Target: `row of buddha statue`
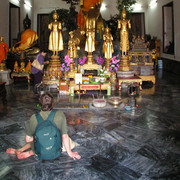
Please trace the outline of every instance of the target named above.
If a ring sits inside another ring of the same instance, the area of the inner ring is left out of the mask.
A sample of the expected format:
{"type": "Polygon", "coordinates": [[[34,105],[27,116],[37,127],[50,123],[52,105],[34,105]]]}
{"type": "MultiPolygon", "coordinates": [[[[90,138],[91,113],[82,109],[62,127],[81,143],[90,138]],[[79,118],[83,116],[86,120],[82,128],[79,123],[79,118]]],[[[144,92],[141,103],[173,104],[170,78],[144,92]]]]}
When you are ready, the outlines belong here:
{"type": "MultiPolygon", "coordinates": [[[[93,59],[93,53],[95,50],[95,41],[96,33],[97,21],[100,17],[100,9],[102,2],[101,0],[97,0],[93,3],[86,1],[82,1],[85,3],[80,7],[82,7],[78,15],[78,23],[80,35],[82,36],[85,34],[86,39],[84,48],[87,53],[87,60],[83,67],[84,69],[91,70],[97,69],[100,67],[95,63],[93,59]]],[[[50,71],[59,71],[60,63],[58,55],[58,51],[63,51],[63,46],[62,29],[61,22],[58,21],[58,15],[55,9],[53,16],[54,21],[50,23],[48,27],[51,32],[49,38],[49,50],[54,51],[48,68],[49,74],[56,74],[50,71]]],[[[129,48],[128,28],[131,28],[130,20],[126,20],[126,12],[124,8],[122,12],[121,18],[118,22],[118,28],[122,30],[120,30],[120,49],[122,52],[122,56],[123,62],[122,66],[120,70],[130,70],[130,66],[128,62],[127,53],[129,48]]],[[[109,71],[109,63],[113,53],[114,53],[113,44],[113,38],[109,28],[107,26],[104,30],[103,39],[103,51],[105,59],[105,66],[107,71],[109,71]]],[[[77,50],[79,50],[80,39],[76,36],[77,29],[69,33],[70,37],[68,43],[68,55],[72,61],[70,68],[70,74],[74,71],[75,64],[73,59],[77,57],[77,50]]],[[[48,79],[45,76],[44,79],[48,79]]]]}
{"type": "MultiPolygon", "coordinates": [[[[98,64],[95,63],[93,59],[93,53],[95,50],[95,46],[97,25],[97,21],[103,21],[100,13],[100,9],[102,4],[102,0],[93,0],[91,1],[85,0],[80,1],[81,8],[78,17],[78,29],[70,32],[69,35],[70,35],[68,43],[68,55],[72,61],[71,65],[70,72],[73,72],[75,67],[74,58],[78,57],[77,56],[77,52],[80,48],[81,37],[85,35],[86,39],[84,48],[87,53],[87,60],[85,65],[84,63],[84,69],[91,70],[99,68],[98,64]]],[[[50,81],[52,77],[58,81],[60,68],[61,66],[60,59],[58,55],[58,52],[63,50],[63,46],[62,25],[60,21],[58,21],[59,16],[55,9],[53,16],[53,21],[48,26],[49,31],[50,29],[49,44],[48,49],[54,53],[51,57],[50,63],[46,70],[50,73],[45,73],[44,77],[44,81],[50,81]],[[57,74],[57,77],[53,77],[57,74]],[[54,72],[59,72],[55,74],[54,72]],[[45,76],[48,75],[49,77],[45,76]]],[[[38,37],[36,32],[30,29],[30,22],[27,15],[27,18],[23,21],[25,30],[21,35],[21,40],[14,45],[10,52],[19,53],[23,52],[29,54],[35,54],[39,53],[39,48],[32,48],[38,37]]],[[[130,69],[127,58],[127,53],[129,49],[129,45],[128,28],[131,28],[130,20],[126,19],[126,13],[125,9],[123,9],[120,20],[118,20],[118,27],[120,30],[120,49],[122,52],[122,56],[121,58],[122,62],[119,70],[128,70],[130,69]]],[[[103,24],[99,27],[98,31],[104,30],[103,39],[103,51],[105,59],[105,66],[107,71],[109,71],[109,63],[111,58],[114,51],[113,46],[113,38],[109,28],[107,27],[104,29],[103,24]]]]}

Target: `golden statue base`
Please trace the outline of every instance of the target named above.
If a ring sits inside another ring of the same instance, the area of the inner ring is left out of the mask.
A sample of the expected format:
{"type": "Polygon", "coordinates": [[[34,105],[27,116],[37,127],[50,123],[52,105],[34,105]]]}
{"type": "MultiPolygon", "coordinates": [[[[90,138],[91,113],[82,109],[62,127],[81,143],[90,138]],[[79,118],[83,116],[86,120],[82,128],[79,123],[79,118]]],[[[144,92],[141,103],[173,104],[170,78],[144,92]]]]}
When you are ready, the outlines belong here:
{"type": "Polygon", "coordinates": [[[98,70],[100,66],[97,64],[84,64],[83,67],[84,70],[98,70]]]}
{"type": "Polygon", "coordinates": [[[7,71],[8,69],[7,70],[6,65],[3,61],[0,65],[0,71],[7,71]]]}
{"type": "Polygon", "coordinates": [[[43,77],[43,84],[48,85],[52,85],[56,84],[58,88],[59,84],[59,79],[51,80],[53,79],[48,79],[43,77]]]}
{"type": "Polygon", "coordinates": [[[75,73],[78,73],[74,71],[72,72],[68,72],[68,78],[76,79],[75,78],[75,73]]]}
{"type": "Polygon", "coordinates": [[[156,82],[156,80],[155,75],[149,75],[141,76],[142,75],[138,76],[143,80],[141,81],[151,81],[154,85],[156,82]]]}
{"type": "Polygon", "coordinates": [[[49,65],[47,68],[48,71],[59,71],[61,67],[61,64],[60,59],[58,55],[52,55],[51,58],[49,65]]]}
{"type": "Polygon", "coordinates": [[[129,58],[128,56],[123,56],[119,59],[121,59],[120,62],[120,67],[119,65],[118,71],[131,71],[132,69],[130,65],[129,58]]]}
{"type": "Polygon", "coordinates": [[[49,65],[45,71],[44,70],[43,83],[47,85],[57,84],[58,87],[59,85],[59,81],[62,74],[62,72],[60,70],[61,66],[60,59],[58,55],[55,55],[51,56],[51,59],[49,65]]]}
{"type": "Polygon", "coordinates": [[[105,68],[107,72],[111,74],[109,70],[110,65],[108,64],[112,61],[110,60],[112,59],[108,58],[106,59],[105,60],[105,68]]]}

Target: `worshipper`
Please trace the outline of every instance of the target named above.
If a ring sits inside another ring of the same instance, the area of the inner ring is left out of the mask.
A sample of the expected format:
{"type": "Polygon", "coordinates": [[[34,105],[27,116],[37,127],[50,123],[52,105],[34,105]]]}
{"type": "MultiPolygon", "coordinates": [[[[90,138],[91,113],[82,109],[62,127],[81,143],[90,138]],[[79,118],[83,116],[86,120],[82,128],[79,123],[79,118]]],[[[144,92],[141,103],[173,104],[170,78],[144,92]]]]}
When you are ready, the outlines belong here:
{"type": "Polygon", "coordinates": [[[46,52],[42,52],[38,54],[35,58],[35,60],[37,59],[39,63],[42,67],[42,70],[41,70],[37,67],[33,66],[33,62],[32,65],[31,73],[34,75],[34,93],[37,94],[37,85],[41,83],[42,82],[43,72],[44,66],[42,65],[47,64],[49,64],[49,61],[44,61],[46,54],[46,52]]]}
{"type": "MultiPolygon", "coordinates": [[[[34,145],[34,139],[33,137],[35,133],[35,129],[36,129],[38,123],[35,114],[33,114],[27,124],[26,129],[26,145],[19,149],[8,148],[6,151],[6,153],[11,154],[16,154],[18,159],[22,159],[27,158],[35,154],[36,151],[34,145]],[[28,150],[30,151],[25,151],[28,150]]],[[[69,156],[75,160],[78,159],[78,160],[82,157],[77,153],[79,152],[72,152],[71,149],[73,149],[75,147],[75,143],[70,139],[67,133],[67,127],[66,118],[63,112],[61,111],[56,111],[53,122],[55,123],[57,127],[60,131],[62,136],[62,142],[69,156]]],[[[46,121],[47,118],[52,111],[53,107],[54,99],[52,94],[48,92],[46,92],[40,96],[39,101],[41,105],[41,110],[39,114],[40,114],[44,121],[46,121]]]]}

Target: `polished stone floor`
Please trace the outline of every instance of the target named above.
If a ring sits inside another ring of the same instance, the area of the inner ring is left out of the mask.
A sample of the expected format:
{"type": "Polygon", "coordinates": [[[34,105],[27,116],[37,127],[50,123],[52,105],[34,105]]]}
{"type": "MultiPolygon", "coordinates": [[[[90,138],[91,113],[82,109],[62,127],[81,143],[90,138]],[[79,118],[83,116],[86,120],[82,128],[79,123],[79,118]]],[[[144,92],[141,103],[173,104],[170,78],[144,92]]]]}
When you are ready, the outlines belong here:
{"type": "MultiPolygon", "coordinates": [[[[78,151],[82,158],[75,161],[70,158],[64,152],[57,160],[51,161],[41,161],[33,157],[19,161],[16,156],[6,154],[5,151],[8,147],[18,148],[25,144],[25,124],[31,115],[39,110],[37,106],[38,102],[38,98],[32,93],[32,86],[28,87],[26,82],[16,82],[12,85],[6,87],[8,93],[7,97],[8,103],[5,107],[0,100],[0,179],[7,180],[68,180],[137,180],[148,180],[152,179],[165,180],[176,180],[180,179],[180,113],[179,109],[180,101],[180,76],[168,72],[158,71],[156,75],[156,84],[154,87],[149,83],[143,83],[143,90],[136,98],[137,107],[132,111],[128,111],[124,109],[124,105],[128,104],[128,97],[126,92],[121,94],[114,94],[122,97],[122,104],[116,109],[108,103],[106,107],[102,108],[95,108],[92,104],[93,96],[91,92],[86,95],[79,96],[77,95],[73,98],[60,96],[55,92],[53,92],[55,99],[55,108],[63,111],[67,118],[69,136],[79,145],[73,151],[78,151]]],[[[99,96],[98,92],[94,92],[94,98],[99,96]]],[[[103,95],[106,99],[106,94],[103,95]]]]}

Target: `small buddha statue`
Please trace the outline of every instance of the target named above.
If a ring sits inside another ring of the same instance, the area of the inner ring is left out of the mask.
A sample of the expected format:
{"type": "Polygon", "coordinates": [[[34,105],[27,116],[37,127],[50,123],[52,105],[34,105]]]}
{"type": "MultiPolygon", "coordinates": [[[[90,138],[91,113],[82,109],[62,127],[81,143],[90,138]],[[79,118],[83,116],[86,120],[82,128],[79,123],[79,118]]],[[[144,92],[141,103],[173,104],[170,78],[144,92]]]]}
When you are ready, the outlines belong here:
{"type": "Polygon", "coordinates": [[[69,33],[70,37],[68,43],[68,56],[72,59],[76,58],[77,56],[77,50],[78,50],[81,48],[77,45],[79,45],[80,41],[78,38],[74,37],[74,31],[70,31],[69,33]]]}
{"type": "Polygon", "coordinates": [[[19,68],[18,63],[19,62],[15,61],[14,66],[13,72],[19,73],[17,72],[19,72],[19,68]]]}
{"type": "Polygon", "coordinates": [[[0,71],[2,71],[7,70],[6,66],[5,61],[7,58],[7,54],[9,50],[8,46],[4,41],[4,37],[2,36],[0,36],[0,71]]]}
{"type": "Polygon", "coordinates": [[[105,58],[108,59],[112,58],[112,55],[114,51],[113,46],[113,42],[112,44],[113,38],[111,32],[110,34],[110,30],[107,26],[105,29],[105,33],[103,35],[103,41],[104,39],[103,46],[103,50],[105,58]]]}
{"type": "Polygon", "coordinates": [[[20,67],[19,71],[21,72],[25,72],[25,62],[23,61],[20,62],[20,67]]]}

